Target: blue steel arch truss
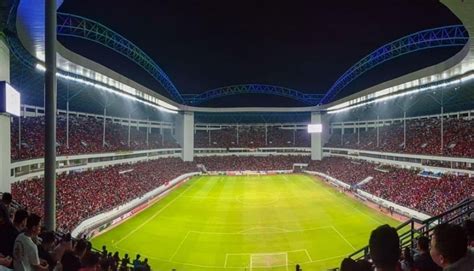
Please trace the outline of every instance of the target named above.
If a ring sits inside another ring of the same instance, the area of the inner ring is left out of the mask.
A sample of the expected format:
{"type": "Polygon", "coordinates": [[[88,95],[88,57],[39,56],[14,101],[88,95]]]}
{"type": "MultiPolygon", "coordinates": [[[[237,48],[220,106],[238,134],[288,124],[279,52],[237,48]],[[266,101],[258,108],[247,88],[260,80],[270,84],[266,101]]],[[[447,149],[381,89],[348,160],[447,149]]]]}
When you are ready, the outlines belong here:
{"type": "Polygon", "coordinates": [[[63,36],[74,37],[84,39],[98,43],[109,48],[131,60],[141,67],[160,83],[163,88],[168,92],[175,101],[183,103],[183,98],[178,90],[169,78],[156,62],[151,59],[147,54],[136,45],[118,33],[99,23],[84,17],[71,14],[57,12],[57,36],[63,36]]]}
{"type": "Polygon", "coordinates": [[[414,52],[427,49],[443,47],[464,46],[467,42],[469,38],[469,34],[463,25],[448,26],[425,30],[406,36],[384,45],[378,48],[363,58],[352,66],[340,77],[336,81],[326,93],[320,102],[321,104],[328,103],[334,99],[340,91],[357,78],[378,65],[395,58],[414,52]]]}
{"type": "Polygon", "coordinates": [[[310,105],[317,105],[323,95],[319,94],[307,94],[300,91],[284,87],[278,86],[269,85],[261,84],[242,84],[236,85],[222,87],[206,91],[206,92],[197,95],[193,95],[185,94],[184,97],[187,104],[194,105],[198,105],[204,102],[217,98],[231,95],[246,94],[262,94],[282,96],[290,98],[304,103],[310,105]]]}

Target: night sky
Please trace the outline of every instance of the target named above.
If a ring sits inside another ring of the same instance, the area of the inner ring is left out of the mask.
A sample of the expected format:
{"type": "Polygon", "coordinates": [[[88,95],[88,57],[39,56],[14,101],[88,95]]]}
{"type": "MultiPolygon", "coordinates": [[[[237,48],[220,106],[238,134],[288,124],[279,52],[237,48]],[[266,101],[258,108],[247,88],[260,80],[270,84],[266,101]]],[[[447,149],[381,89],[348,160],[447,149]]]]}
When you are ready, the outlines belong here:
{"type": "MultiPolygon", "coordinates": [[[[246,83],[259,83],[283,86],[311,93],[324,93],[346,69],[379,46],[414,32],[430,28],[461,23],[444,5],[437,1],[427,0],[413,0],[301,1],[254,0],[186,1],[175,0],[163,1],[137,0],[133,1],[115,0],[65,0],[60,11],[84,16],[104,24],[135,43],[157,62],[183,94],[196,93],[223,86],[246,83]]],[[[373,85],[445,60],[461,49],[461,47],[430,50],[406,56],[378,67],[349,85],[339,97],[347,95],[373,85]]],[[[127,59],[105,48],[87,41],[71,38],[60,38],[61,42],[72,50],[113,69],[154,90],[167,96],[156,81],[127,59]]],[[[279,97],[244,95],[240,97],[227,97],[205,104],[211,106],[294,106],[303,104],[279,97]]]]}

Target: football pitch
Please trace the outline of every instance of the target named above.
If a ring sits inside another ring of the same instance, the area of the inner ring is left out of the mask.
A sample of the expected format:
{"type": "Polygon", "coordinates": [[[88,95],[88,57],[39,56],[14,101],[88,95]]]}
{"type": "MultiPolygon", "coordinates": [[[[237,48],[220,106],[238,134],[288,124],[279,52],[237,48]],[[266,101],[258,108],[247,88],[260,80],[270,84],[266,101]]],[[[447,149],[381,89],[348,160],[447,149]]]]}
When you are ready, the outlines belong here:
{"type": "Polygon", "coordinates": [[[313,176],[291,174],[287,175],[243,176],[203,176],[195,177],[180,186],[146,210],[118,226],[92,240],[95,247],[107,246],[109,250],[118,250],[121,256],[128,252],[133,260],[135,253],[141,254],[142,258],[147,257],[153,270],[236,270],[294,270],[295,263],[299,263],[304,271],[313,270],[324,270],[339,266],[343,257],[367,244],[370,232],[379,225],[384,224],[398,225],[398,222],[372,209],[340,192],[313,176]]]}

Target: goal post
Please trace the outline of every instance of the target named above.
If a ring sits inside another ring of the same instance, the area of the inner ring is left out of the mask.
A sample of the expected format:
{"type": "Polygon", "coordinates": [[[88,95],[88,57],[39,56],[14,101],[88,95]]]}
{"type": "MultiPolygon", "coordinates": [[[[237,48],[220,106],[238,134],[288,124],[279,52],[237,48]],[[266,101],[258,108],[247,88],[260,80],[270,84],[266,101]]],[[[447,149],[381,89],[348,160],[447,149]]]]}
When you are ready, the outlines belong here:
{"type": "Polygon", "coordinates": [[[278,253],[262,253],[250,254],[250,257],[249,270],[252,271],[268,269],[275,267],[283,267],[288,271],[288,253],[286,252],[282,252],[278,253]]]}

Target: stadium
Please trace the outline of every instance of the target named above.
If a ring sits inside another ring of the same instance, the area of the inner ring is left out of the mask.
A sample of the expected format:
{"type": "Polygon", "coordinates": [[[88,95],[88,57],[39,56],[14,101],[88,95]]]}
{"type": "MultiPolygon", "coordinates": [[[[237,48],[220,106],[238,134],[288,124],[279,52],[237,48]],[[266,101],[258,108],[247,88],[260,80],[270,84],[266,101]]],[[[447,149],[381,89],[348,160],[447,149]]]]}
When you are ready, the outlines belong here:
{"type": "Polygon", "coordinates": [[[469,0],[359,2],[295,3],[279,1],[238,1],[211,1],[207,3],[152,1],[2,0],[0,8],[0,270],[239,270],[338,270],[345,271],[394,270],[413,271],[474,270],[474,85],[474,2],[469,0]]]}

